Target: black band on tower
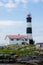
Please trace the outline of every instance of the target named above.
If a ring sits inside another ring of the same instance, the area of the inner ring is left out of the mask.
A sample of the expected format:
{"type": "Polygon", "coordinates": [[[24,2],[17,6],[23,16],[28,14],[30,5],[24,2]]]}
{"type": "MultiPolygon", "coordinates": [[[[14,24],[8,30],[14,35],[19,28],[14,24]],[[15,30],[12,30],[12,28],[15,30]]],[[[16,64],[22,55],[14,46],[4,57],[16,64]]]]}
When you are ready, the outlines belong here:
{"type": "Polygon", "coordinates": [[[31,17],[27,18],[27,22],[31,22],[31,18],[29,18],[31,17]]]}
{"type": "Polygon", "coordinates": [[[26,29],[26,33],[29,34],[30,33],[31,35],[32,31],[32,28],[31,27],[26,29]]]}
{"type": "Polygon", "coordinates": [[[31,44],[35,44],[34,43],[33,39],[29,39],[29,43],[31,44]]]}

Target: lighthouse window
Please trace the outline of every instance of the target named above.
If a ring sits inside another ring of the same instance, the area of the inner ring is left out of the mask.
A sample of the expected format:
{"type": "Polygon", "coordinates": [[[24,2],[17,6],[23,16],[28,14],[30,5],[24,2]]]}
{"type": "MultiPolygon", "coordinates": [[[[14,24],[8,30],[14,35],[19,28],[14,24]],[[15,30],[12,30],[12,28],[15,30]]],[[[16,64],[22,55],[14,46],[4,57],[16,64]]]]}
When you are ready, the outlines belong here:
{"type": "Polygon", "coordinates": [[[15,39],[11,38],[10,40],[13,41],[15,39]]]}
{"type": "Polygon", "coordinates": [[[19,40],[21,39],[17,39],[15,40],[19,40]]]}
{"type": "Polygon", "coordinates": [[[23,37],[21,40],[24,41],[23,37]]]}
{"type": "Polygon", "coordinates": [[[27,41],[27,39],[24,40],[27,41]]]}

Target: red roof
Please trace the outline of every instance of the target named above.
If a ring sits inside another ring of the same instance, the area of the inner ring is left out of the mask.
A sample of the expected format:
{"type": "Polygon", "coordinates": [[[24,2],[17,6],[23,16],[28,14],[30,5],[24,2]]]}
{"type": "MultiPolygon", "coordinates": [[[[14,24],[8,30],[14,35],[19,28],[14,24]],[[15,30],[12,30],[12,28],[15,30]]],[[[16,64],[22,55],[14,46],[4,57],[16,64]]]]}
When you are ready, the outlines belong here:
{"type": "Polygon", "coordinates": [[[9,38],[16,38],[14,39],[19,38],[28,38],[28,36],[26,35],[7,35],[6,38],[8,37],[9,38]]]}

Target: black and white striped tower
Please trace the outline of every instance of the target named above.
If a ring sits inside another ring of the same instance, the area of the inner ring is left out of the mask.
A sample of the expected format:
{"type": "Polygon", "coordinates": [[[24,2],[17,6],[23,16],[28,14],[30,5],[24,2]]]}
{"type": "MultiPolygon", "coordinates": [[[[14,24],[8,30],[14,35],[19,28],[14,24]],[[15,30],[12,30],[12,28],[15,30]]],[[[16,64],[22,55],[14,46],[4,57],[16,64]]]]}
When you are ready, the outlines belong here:
{"type": "Polygon", "coordinates": [[[33,44],[34,42],[33,43],[32,32],[32,26],[31,19],[32,19],[30,14],[28,14],[26,19],[27,21],[27,25],[26,32],[28,37],[29,43],[29,44],[33,44]]]}

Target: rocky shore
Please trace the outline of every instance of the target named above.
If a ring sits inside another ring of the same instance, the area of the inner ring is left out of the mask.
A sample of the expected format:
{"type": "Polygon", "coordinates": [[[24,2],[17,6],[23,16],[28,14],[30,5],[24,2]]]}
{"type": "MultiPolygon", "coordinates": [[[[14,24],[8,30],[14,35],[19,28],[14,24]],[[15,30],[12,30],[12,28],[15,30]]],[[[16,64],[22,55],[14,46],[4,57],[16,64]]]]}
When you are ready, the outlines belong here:
{"type": "Polygon", "coordinates": [[[33,54],[29,54],[24,57],[20,58],[17,59],[18,64],[19,63],[22,63],[32,65],[43,65],[43,53],[31,53],[33,54]]]}
{"type": "Polygon", "coordinates": [[[43,53],[30,53],[26,55],[23,57],[19,57],[19,56],[12,53],[10,54],[0,54],[0,63],[19,63],[29,65],[27,64],[32,65],[43,65],[43,53]]]}

